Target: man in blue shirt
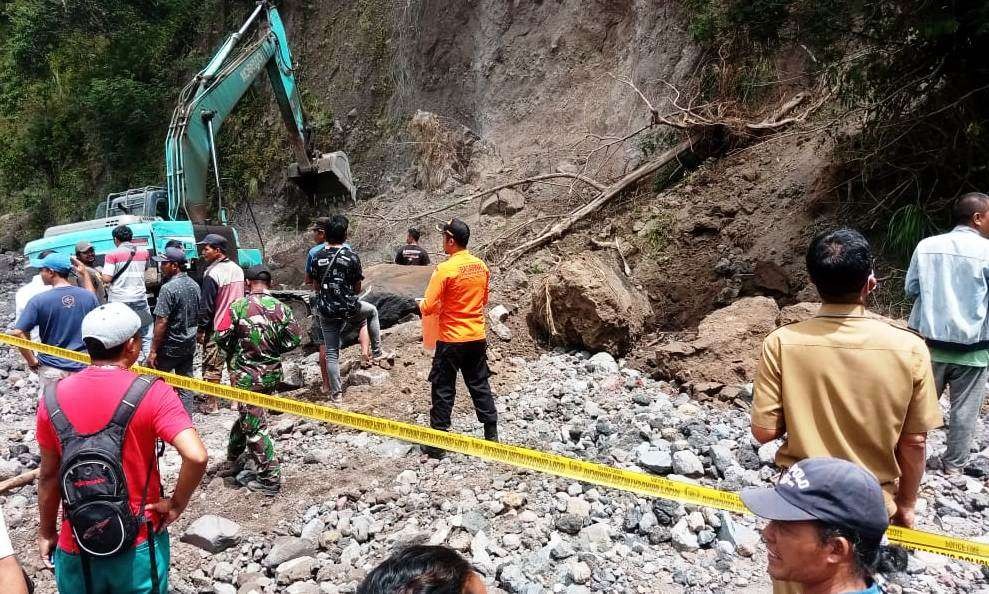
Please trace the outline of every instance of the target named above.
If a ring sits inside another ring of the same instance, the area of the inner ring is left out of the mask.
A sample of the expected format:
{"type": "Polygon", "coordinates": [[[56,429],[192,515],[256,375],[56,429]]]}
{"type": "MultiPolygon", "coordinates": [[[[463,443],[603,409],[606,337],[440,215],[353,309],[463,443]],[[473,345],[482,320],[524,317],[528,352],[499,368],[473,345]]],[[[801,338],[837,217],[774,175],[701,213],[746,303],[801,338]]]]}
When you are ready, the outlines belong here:
{"type": "Polygon", "coordinates": [[[801,460],[787,469],[773,488],[747,488],[740,493],[741,499],[753,514],[770,521],[761,533],[768,555],[767,573],[774,579],[774,593],[799,592],[818,594],[879,594],[880,590],[872,578],[879,555],[881,541],[888,527],[887,511],[882,488],[872,474],[853,463],[835,458],[820,457],[801,460]]]}
{"type": "MultiPolygon", "coordinates": [[[[86,314],[100,305],[98,298],[90,289],[70,285],[68,277],[74,266],[81,279],[86,274],[84,265],[77,261],[73,263],[68,254],[52,253],[31,265],[40,270],[40,276],[45,285],[51,286],[51,290],[34,296],[27,304],[16,322],[11,334],[28,340],[33,329],[38,328],[41,343],[76,351],[86,351],[81,334],[81,323],[86,314]]],[[[84,368],[82,364],[45,354],[37,354],[27,349],[20,349],[31,370],[38,375],[42,392],[48,384],[53,384],[65,377],[84,368]]]]}
{"type": "Polygon", "coordinates": [[[909,327],[923,336],[929,346],[937,394],[942,394],[945,388],[949,387],[950,413],[946,450],[940,460],[943,472],[949,475],[959,475],[969,459],[971,446],[978,428],[979,413],[984,402],[989,371],[989,239],[989,196],[979,193],[969,193],[958,199],[953,210],[955,226],[950,232],[923,239],[914,251],[905,281],[906,296],[916,299],[909,320],[909,327]]]}

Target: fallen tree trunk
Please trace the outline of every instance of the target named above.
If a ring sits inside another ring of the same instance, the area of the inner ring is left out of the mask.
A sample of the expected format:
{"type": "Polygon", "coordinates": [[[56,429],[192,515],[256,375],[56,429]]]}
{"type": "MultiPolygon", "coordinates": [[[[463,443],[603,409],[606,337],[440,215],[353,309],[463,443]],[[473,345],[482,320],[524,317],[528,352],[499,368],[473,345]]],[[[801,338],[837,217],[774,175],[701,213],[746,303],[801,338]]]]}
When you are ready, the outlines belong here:
{"type": "MultiPolygon", "coordinates": [[[[635,85],[628,81],[620,81],[634,89],[647,104],[654,118],[659,117],[659,122],[680,129],[690,131],[689,137],[651,161],[631,172],[602,190],[600,194],[592,201],[572,212],[562,220],[534,239],[507,252],[500,265],[511,264],[524,254],[542,247],[559,239],[573,228],[576,223],[599,210],[612,199],[644,178],[671,162],[691,156],[699,163],[715,152],[710,148],[702,149],[698,155],[694,150],[694,146],[703,146],[720,137],[723,143],[725,135],[732,136],[730,131],[738,127],[722,120],[693,116],[689,109],[681,108],[673,101],[674,106],[684,112],[681,122],[674,122],[663,116],[659,116],[658,112],[635,85]]],[[[824,98],[811,106],[797,117],[785,117],[808,98],[808,93],[799,93],[778,107],[768,118],[760,122],[745,124],[745,128],[753,135],[774,131],[794,123],[803,121],[815,110],[823,104],[824,98]]]]}
{"type": "Polygon", "coordinates": [[[34,469],[7,480],[0,482],[0,495],[14,489],[28,484],[36,480],[39,474],[39,469],[34,469]]]}
{"type": "Polygon", "coordinates": [[[663,153],[658,157],[639,167],[605,188],[595,199],[569,214],[566,218],[555,225],[538,237],[506,253],[501,264],[510,264],[526,253],[539,248],[558,239],[568,232],[577,222],[599,210],[612,199],[634,184],[671,162],[682,158],[693,151],[694,145],[702,142],[702,136],[691,136],[663,153]]]}
{"type": "Polygon", "coordinates": [[[508,182],[465,197],[446,205],[430,211],[415,215],[416,219],[424,218],[488,195],[510,187],[552,179],[563,178],[570,178],[581,182],[591,186],[600,191],[604,190],[605,186],[593,179],[583,175],[567,172],[554,172],[508,182]]]}

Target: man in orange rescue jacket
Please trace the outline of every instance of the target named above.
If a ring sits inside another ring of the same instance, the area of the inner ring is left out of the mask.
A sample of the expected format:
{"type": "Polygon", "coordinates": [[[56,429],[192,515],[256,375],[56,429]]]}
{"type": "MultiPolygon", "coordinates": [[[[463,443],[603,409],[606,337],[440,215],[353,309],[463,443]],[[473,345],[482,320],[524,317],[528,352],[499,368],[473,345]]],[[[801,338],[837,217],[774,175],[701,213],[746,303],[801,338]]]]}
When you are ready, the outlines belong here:
{"type": "MultiPolygon", "coordinates": [[[[488,379],[490,374],[486,356],[486,341],[484,311],[488,298],[490,273],[486,265],[467,250],[470,233],[469,225],[458,219],[452,219],[449,223],[437,227],[443,234],[443,247],[448,259],[438,265],[431,278],[420,308],[422,315],[438,315],[439,333],[429,380],[432,384],[430,422],[432,428],[447,431],[451,425],[451,416],[455,398],[457,371],[461,372],[472,399],[478,419],[484,426],[485,439],[498,442],[497,425],[497,412],[488,379]]],[[[428,455],[439,458],[441,452],[432,448],[423,448],[428,455]]]]}

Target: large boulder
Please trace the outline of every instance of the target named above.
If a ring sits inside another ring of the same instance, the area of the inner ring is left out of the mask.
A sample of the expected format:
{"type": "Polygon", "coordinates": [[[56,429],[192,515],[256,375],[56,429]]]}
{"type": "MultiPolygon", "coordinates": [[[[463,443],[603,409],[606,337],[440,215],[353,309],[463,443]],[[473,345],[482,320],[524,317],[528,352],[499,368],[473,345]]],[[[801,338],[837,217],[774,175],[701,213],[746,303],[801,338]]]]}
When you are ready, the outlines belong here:
{"type": "Polygon", "coordinates": [[[748,382],[754,377],[760,354],[763,339],[777,327],[780,310],[775,301],[767,297],[749,297],[741,299],[726,307],[713,312],[703,319],[698,326],[696,339],[689,341],[670,342],[657,348],[656,359],[661,376],[695,384],[736,384],[748,382]]]}
{"type": "MultiPolygon", "coordinates": [[[[434,268],[433,266],[404,266],[393,264],[376,264],[364,269],[363,289],[369,292],[361,299],[377,306],[381,329],[389,328],[419,315],[419,310],[415,299],[423,296],[434,268]]],[[[343,338],[344,346],[357,343],[358,328],[350,328],[343,338]]]]}
{"type": "Polygon", "coordinates": [[[593,352],[606,351],[615,355],[625,355],[643,331],[645,325],[653,314],[648,298],[619,271],[613,259],[590,252],[586,252],[562,262],[534,290],[528,322],[533,335],[555,344],[586,349],[593,352]]]}
{"type": "Polygon", "coordinates": [[[496,194],[484,200],[481,205],[480,212],[483,215],[501,215],[506,216],[514,214],[522,210],[525,205],[525,196],[516,190],[510,188],[506,188],[497,192],[496,194]]]}

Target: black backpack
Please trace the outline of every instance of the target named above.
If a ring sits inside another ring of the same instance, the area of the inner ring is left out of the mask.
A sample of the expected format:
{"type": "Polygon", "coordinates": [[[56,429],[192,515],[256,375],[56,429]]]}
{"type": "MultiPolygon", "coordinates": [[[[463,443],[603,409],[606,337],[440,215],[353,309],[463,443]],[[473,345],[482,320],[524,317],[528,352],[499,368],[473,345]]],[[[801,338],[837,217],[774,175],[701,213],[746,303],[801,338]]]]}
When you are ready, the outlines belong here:
{"type": "MultiPolygon", "coordinates": [[[[61,445],[62,452],[58,476],[64,512],[71,524],[74,538],[80,550],[87,590],[92,591],[88,557],[111,557],[131,549],[143,522],[148,524],[148,544],[151,557],[152,579],[157,593],[157,574],[153,527],[142,511],[136,516],[131,509],[126,479],[122,466],[123,448],[127,427],[135,411],[157,378],[153,376],[140,376],[134,380],[126,392],[108,424],[99,431],[89,434],[78,434],[57,403],[55,384],[48,386],[44,395],[46,408],[61,445]]],[[[147,489],[157,457],[153,457],[149,466],[139,510],[143,510],[147,497],[147,489]]]]}
{"type": "Polygon", "coordinates": [[[317,254],[315,261],[317,267],[326,266],[315,294],[313,308],[318,315],[325,318],[338,319],[348,318],[356,312],[359,307],[358,297],[355,293],[349,273],[354,256],[352,250],[341,245],[331,257],[329,253],[329,248],[325,248],[317,254]]]}

